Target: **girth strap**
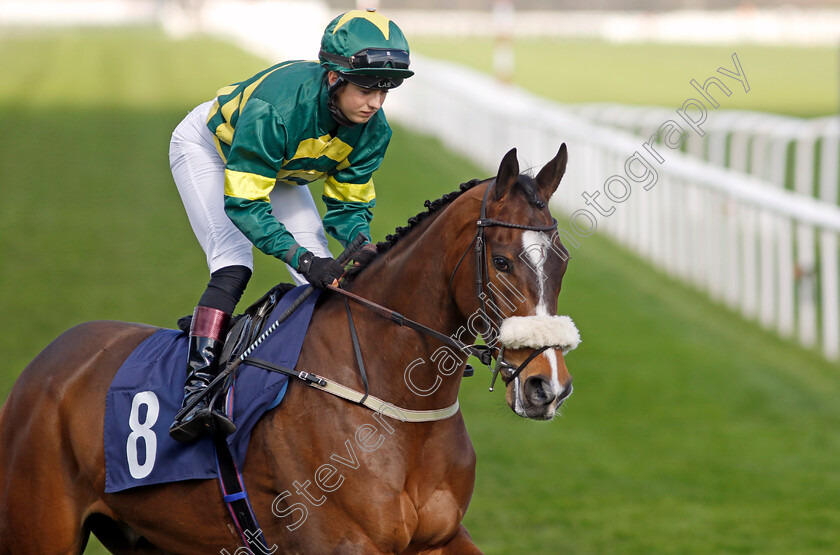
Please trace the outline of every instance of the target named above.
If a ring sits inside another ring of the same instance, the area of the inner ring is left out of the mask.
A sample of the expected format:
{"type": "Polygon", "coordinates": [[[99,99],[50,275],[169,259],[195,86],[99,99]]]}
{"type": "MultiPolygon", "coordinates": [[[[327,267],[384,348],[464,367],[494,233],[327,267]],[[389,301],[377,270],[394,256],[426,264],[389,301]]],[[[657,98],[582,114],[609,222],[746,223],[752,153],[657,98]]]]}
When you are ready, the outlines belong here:
{"type": "Polygon", "coordinates": [[[223,437],[214,436],[214,444],[218,474],[224,502],[227,506],[242,539],[251,554],[264,553],[271,553],[267,546],[266,541],[254,514],[239,470],[223,437]]]}

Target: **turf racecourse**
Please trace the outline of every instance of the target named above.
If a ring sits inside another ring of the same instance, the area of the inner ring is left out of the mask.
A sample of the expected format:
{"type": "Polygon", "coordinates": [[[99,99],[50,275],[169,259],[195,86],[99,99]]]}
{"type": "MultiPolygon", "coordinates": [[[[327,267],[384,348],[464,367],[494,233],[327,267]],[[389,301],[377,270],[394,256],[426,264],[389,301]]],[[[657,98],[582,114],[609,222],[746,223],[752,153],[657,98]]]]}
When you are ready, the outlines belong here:
{"type": "MultiPolygon", "coordinates": [[[[838,368],[741,320],[661,275],[595,234],[575,250],[560,299],[561,312],[572,315],[583,334],[583,345],[566,360],[575,379],[575,391],[559,418],[549,424],[523,421],[504,406],[501,392],[487,393],[488,378],[481,370],[462,387],[463,410],[478,456],[478,477],[466,524],[477,542],[488,554],[834,554],[840,544],[840,406],[840,373],[838,368]]],[[[222,43],[199,40],[171,42],[153,30],[24,34],[0,39],[0,119],[5,137],[0,152],[0,310],[2,314],[0,399],[29,360],[59,333],[80,321],[109,318],[172,327],[176,318],[190,311],[206,280],[203,256],[192,235],[168,172],[168,135],[186,111],[225,84],[249,75],[264,64],[222,43]]],[[[372,231],[378,240],[421,210],[424,199],[437,197],[484,173],[445,152],[436,142],[397,128],[385,163],[377,176],[379,202],[372,231]]],[[[244,301],[253,300],[284,275],[280,264],[258,255],[256,274],[244,301]]],[[[86,553],[104,552],[93,541],[86,553]]]]}

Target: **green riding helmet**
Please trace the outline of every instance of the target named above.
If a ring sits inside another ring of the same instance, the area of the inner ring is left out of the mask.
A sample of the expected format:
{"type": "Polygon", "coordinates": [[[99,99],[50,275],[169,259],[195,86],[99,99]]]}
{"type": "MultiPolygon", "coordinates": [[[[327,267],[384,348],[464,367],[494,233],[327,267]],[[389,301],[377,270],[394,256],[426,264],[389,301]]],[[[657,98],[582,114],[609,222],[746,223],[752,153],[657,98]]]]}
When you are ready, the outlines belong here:
{"type": "Polygon", "coordinates": [[[412,76],[414,72],[408,69],[410,63],[408,42],[399,27],[389,19],[372,10],[354,10],[337,17],[326,27],[322,40],[319,56],[320,63],[328,70],[335,71],[345,80],[364,88],[377,89],[389,89],[399,86],[405,78],[412,76]]]}

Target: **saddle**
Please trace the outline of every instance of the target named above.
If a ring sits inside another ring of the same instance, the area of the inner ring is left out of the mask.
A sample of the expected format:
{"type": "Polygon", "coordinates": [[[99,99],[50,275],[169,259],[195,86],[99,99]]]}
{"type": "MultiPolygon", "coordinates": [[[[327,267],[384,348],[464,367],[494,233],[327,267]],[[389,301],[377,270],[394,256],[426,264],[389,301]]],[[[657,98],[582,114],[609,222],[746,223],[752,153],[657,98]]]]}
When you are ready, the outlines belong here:
{"type": "MultiPolygon", "coordinates": [[[[242,313],[233,317],[229,324],[223,349],[220,356],[219,367],[220,372],[241,355],[256,339],[264,330],[267,319],[281,298],[297,286],[289,283],[281,283],[276,285],[251,305],[242,313]]],[[[185,333],[189,333],[193,316],[189,315],[181,317],[177,321],[178,329],[185,333]]],[[[221,389],[222,393],[227,390],[228,383],[221,389]]]]}

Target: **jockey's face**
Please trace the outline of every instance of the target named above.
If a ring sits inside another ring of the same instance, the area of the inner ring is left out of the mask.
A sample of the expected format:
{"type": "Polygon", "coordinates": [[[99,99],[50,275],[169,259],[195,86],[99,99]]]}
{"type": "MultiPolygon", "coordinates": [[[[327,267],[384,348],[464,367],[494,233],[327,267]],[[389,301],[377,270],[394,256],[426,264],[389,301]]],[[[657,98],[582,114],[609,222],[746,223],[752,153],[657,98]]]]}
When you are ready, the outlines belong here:
{"type": "MultiPolygon", "coordinates": [[[[387,95],[387,90],[368,89],[360,87],[352,83],[347,82],[339,91],[336,96],[336,105],[348,119],[354,123],[361,124],[368,122],[371,117],[379,110],[384,102],[387,95]]],[[[338,76],[334,72],[330,72],[328,76],[330,84],[334,83],[338,76]]]]}

